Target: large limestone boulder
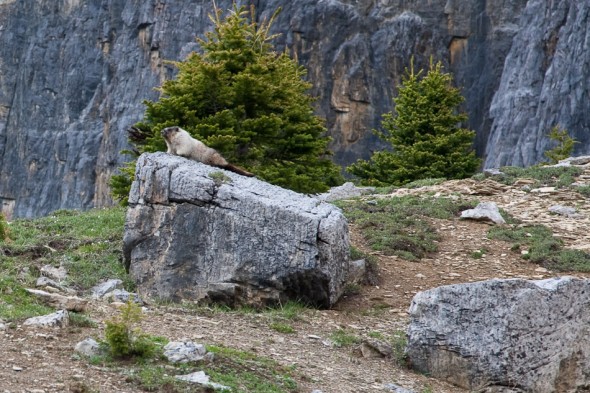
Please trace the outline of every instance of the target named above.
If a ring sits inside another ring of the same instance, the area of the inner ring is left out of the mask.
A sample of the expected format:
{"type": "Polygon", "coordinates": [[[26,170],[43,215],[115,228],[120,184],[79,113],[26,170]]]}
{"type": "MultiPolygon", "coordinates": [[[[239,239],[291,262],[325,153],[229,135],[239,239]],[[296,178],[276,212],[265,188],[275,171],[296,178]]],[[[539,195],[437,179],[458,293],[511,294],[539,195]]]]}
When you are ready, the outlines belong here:
{"type": "Polygon", "coordinates": [[[246,303],[259,305],[292,299],[301,300],[320,307],[328,307],[335,303],[343,291],[349,269],[349,241],[347,223],[340,210],[334,206],[300,194],[251,178],[164,153],[143,154],[137,161],[136,178],[131,190],[124,237],[124,255],[128,270],[137,283],[140,296],[172,300],[186,299],[197,300],[205,299],[231,304],[246,303]]]}
{"type": "Polygon", "coordinates": [[[517,279],[503,280],[498,279],[474,283],[445,286],[419,293],[414,297],[410,309],[411,322],[408,331],[408,345],[406,349],[409,360],[415,369],[473,391],[500,392],[530,392],[541,393],[586,391],[590,386],[590,291],[590,280],[566,277],[537,281],[517,279]]]}

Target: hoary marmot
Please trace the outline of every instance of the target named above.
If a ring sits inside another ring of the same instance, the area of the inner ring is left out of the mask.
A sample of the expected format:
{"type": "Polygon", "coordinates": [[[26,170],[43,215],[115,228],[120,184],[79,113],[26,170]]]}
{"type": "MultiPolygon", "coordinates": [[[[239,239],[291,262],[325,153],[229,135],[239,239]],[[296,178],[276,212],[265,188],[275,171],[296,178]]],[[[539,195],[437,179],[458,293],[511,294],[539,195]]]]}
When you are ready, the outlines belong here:
{"type": "Polygon", "coordinates": [[[200,141],[194,138],[185,130],[177,126],[164,128],[161,132],[167,146],[167,153],[178,155],[190,159],[209,165],[229,170],[244,176],[254,177],[253,173],[248,172],[243,169],[228,163],[216,150],[207,146],[200,141]]]}

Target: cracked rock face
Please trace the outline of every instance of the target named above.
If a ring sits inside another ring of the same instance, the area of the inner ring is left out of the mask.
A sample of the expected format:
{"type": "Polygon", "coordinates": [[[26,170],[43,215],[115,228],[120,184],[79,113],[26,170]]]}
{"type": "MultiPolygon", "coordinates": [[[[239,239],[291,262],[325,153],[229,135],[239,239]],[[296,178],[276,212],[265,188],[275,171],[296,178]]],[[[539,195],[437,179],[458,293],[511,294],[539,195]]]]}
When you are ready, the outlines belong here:
{"type": "Polygon", "coordinates": [[[165,153],[143,154],[138,161],[125,225],[124,252],[127,267],[138,285],[138,292],[143,296],[176,301],[182,299],[215,301],[231,305],[246,304],[262,305],[290,300],[300,300],[321,307],[331,307],[341,295],[349,268],[349,243],[347,223],[339,209],[332,205],[267,183],[165,153]]]}
{"type": "Polygon", "coordinates": [[[547,136],[552,127],[558,126],[569,131],[570,135],[579,142],[575,147],[575,155],[587,154],[590,140],[590,113],[588,109],[590,85],[590,45],[588,39],[590,32],[590,5],[589,1],[567,0],[556,2],[541,0],[528,0],[520,18],[519,29],[506,59],[499,86],[490,105],[489,114],[492,124],[486,151],[485,167],[492,168],[507,165],[528,166],[543,160],[545,151],[555,146],[547,136]]]}
{"type": "Polygon", "coordinates": [[[445,286],[419,293],[414,297],[410,309],[410,322],[406,352],[414,368],[433,377],[443,379],[470,390],[525,392],[545,393],[586,391],[590,383],[590,280],[567,277],[559,277],[540,281],[516,279],[503,280],[497,279],[480,282],[445,286]]]}
{"type": "MultiPolygon", "coordinates": [[[[371,130],[379,127],[383,113],[393,110],[393,98],[412,55],[417,69],[427,67],[430,57],[443,62],[466,98],[464,108],[469,115],[468,127],[475,130],[477,154],[486,158],[485,166],[526,165],[542,161],[544,148],[550,147],[546,134],[554,124],[568,129],[577,140],[575,155],[590,153],[589,62],[588,35],[590,5],[587,1],[505,0],[501,1],[417,0],[325,0],[241,0],[238,5],[255,5],[259,19],[269,18],[278,7],[282,8],[270,33],[280,34],[273,42],[279,52],[287,49],[308,71],[307,77],[313,86],[309,93],[317,97],[316,112],[325,119],[335,161],[345,166],[386,146],[371,130]]],[[[126,157],[119,152],[129,147],[125,130],[144,117],[143,99],[158,100],[157,86],[177,72],[166,60],[183,60],[191,52],[199,49],[195,39],[211,29],[211,0],[122,2],[113,0],[62,1],[46,0],[28,1],[0,0],[0,207],[7,218],[43,216],[57,209],[102,207],[112,204],[107,182],[126,157]]],[[[217,0],[218,8],[231,9],[232,0],[217,0]]]]}
{"type": "MultiPolygon", "coordinates": [[[[26,1],[0,0],[0,206],[8,218],[41,216],[58,209],[99,207],[112,204],[107,181],[126,158],[118,152],[128,147],[126,129],[144,117],[143,99],[156,100],[159,94],[153,89],[174,76],[175,69],[163,60],[179,61],[198,48],[195,39],[212,28],[208,16],[212,11],[211,0],[123,2],[111,0],[59,1],[48,0],[26,1]]],[[[387,1],[359,0],[321,1],[252,0],[236,2],[240,5],[254,4],[261,19],[270,17],[277,8],[282,7],[271,32],[280,34],[274,42],[279,53],[287,48],[308,70],[312,96],[317,96],[316,113],[325,118],[336,162],[345,166],[384,147],[372,130],[379,127],[382,114],[392,110],[392,98],[412,55],[418,68],[427,67],[430,56],[442,60],[455,77],[466,98],[465,107],[470,117],[469,127],[477,131],[476,149],[481,156],[485,151],[491,125],[489,107],[502,78],[506,79],[504,91],[513,86],[508,76],[523,72],[536,74],[545,61],[535,55],[533,65],[525,64],[528,51],[537,51],[541,46],[517,39],[514,54],[522,54],[517,62],[505,62],[516,34],[543,34],[551,58],[564,60],[550,62],[552,79],[545,82],[543,116],[553,120],[575,119],[560,125],[574,129],[590,111],[578,108],[585,100],[584,58],[590,51],[583,51],[584,29],[558,29],[565,2],[579,20],[567,19],[566,26],[589,26],[582,18],[586,1],[544,2],[553,4],[547,12],[538,9],[540,1],[509,0],[498,2],[481,0],[387,1]],[[571,100],[575,113],[567,114],[569,85],[578,93],[571,100]],[[527,18],[520,18],[525,6],[530,9],[527,18]]],[[[495,135],[490,139],[508,160],[531,143],[516,136],[530,132],[528,126],[514,120],[522,112],[528,120],[535,118],[529,111],[539,89],[535,83],[535,94],[523,101],[513,100],[494,104],[495,134],[509,126],[510,135],[495,135]]],[[[221,9],[231,9],[231,0],[218,0],[221,9]]],[[[516,89],[524,90],[529,79],[518,80],[516,89]]],[[[590,134],[581,128],[576,137],[590,134]]],[[[498,154],[491,146],[487,157],[498,154]]],[[[589,144],[581,143],[576,148],[583,149],[589,144]]]]}

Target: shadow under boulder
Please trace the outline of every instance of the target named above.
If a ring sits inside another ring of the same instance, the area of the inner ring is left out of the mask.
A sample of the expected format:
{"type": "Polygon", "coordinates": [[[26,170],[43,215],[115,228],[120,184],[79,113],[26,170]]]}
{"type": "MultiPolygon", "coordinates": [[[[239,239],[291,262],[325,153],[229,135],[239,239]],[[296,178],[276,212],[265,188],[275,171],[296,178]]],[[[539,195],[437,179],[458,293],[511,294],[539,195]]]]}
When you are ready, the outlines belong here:
{"type": "Polygon", "coordinates": [[[346,220],[337,207],[261,181],[164,153],[143,154],[138,160],[135,177],[130,195],[124,235],[124,252],[126,267],[138,285],[138,293],[149,298],[177,301],[183,299],[199,301],[213,301],[230,305],[245,304],[263,306],[293,300],[324,308],[332,306],[342,294],[350,267],[348,229],[346,220]]]}

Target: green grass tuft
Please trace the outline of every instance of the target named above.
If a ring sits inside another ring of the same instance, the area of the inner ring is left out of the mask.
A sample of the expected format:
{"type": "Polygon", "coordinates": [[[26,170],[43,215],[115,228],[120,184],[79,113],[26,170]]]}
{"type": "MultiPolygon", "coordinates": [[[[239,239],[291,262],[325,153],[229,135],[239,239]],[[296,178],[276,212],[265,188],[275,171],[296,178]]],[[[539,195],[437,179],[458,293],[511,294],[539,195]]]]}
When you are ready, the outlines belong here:
{"type": "Polygon", "coordinates": [[[562,240],[554,237],[552,231],[548,228],[542,225],[532,225],[528,226],[506,227],[494,227],[489,230],[488,235],[489,239],[496,239],[506,241],[512,243],[511,250],[515,252],[528,251],[528,253],[522,254],[523,258],[552,270],[565,271],[590,272],[590,254],[580,250],[566,249],[562,240]]]}
{"type": "Polygon", "coordinates": [[[359,343],[360,341],[359,337],[343,329],[337,329],[330,335],[330,339],[336,347],[347,347],[359,343]]]}
{"type": "Polygon", "coordinates": [[[504,175],[492,176],[493,179],[505,184],[510,185],[514,184],[518,179],[527,178],[535,180],[533,187],[550,186],[552,187],[563,188],[570,186],[575,181],[575,177],[579,176],[584,170],[578,167],[558,167],[538,166],[526,167],[528,168],[514,167],[503,167],[499,169],[504,175]]]}
{"type": "Polygon", "coordinates": [[[476,201],[463,201],[450,198],[437,198],[430,196],[421,197],[417,196],[399,197],[384,198],[368,201],[361,200],[343,201],[337,204],[343,209],[345,215],[350,222],[357,226],[373,250],[389,255],[397,255],[409,260],[418,260],[430,253],[437,251],[440,238],[427,218],[450,219],[458,215],[460,211],[476,206],[476,201]]]}
{"type": "Polygon", "coordinates": [[[85,291],[106,278],[119,278],[123,280],[125,289],[133,291],[134,285],[121,263],[122,255],[121,251],[125,213],[124,208],[111,208],[109,209],[96,209],[85,212],[60,210],[44,218],[15,220],[10,225],[10,241],[0,243],[1,250],[0,255],[0,317],[10,321],[48,313],[52,310],[39,304],[22,289],[26,287],[33,287],[43,265],[64,266],[68,272],[68,276],[64,284],[76,290],[85,291]]]}
{"type": "Polygon", "coordinates": [[[269,325],[271,329],[284,334],[292,334],[296,332],[296,330],[289,324],[281,322],[274,322],[269,325]]]}
{"type": "Polygon", "coordinates": [[[275,361],[252,353],[225,347],[215,346],[208,346],[207,349],[215,354],[215,362],[203,366],[203,370],[210,376],[212,381],[230,387],[232,392],[265,393],[293,393],[297,391],[297,385],[294,379],[293,370],[287,367],[282,366],[275,361]]]}

